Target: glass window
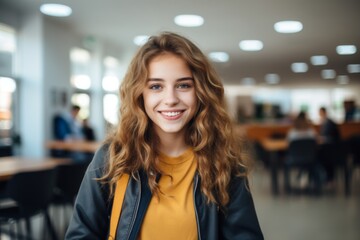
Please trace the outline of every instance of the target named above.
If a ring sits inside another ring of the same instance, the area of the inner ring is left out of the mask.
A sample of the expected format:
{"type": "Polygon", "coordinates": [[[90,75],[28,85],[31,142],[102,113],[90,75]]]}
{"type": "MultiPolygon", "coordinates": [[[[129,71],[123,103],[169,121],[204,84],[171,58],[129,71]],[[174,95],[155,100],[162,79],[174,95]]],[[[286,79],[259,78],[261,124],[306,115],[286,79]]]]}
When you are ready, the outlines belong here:
{"type": "Polygon", "coordinates": [[[110,56],[106,56],[108,57],[105,57],[103,62],[104,68],[104,75],[102,81],[102,86],[104,90],[104,91],[111,92],[117,92],[120,84],[120,77],[119,79],[120,73],[120,67],[119,60],[116,58],[110,56]]]}
{"type": "Polygon", "coordinates": [[[15,110],[14,102],[16,95],[17,83],[13,77],[15,69],[14,64],[15,60],[16,48],[16,33],[14,29],[6,25],[0,23],[0,144],[12,144],[11,138],[14,127],[15,120],[14,117],[14,108],[15,110]]]}
{"type": "Polygon", "coordinates": [[[330,99],[330,92],[327,90],[323,90],[319,89],[315,90],[305,89],[301,89],[297,90],[293,90],[291,94],[291,98],[292,110],[293,113],[298,113],[301,111],[306,111],[309,118],[309,119],[315,123],[318,123],[320,119],[319,114],[318,112],[320,107],[329,107],[331,102],[330,99]]]}
{"type": "Polygon", "coordinates": [[[87,50],[79,48],[73,48],[70,52],[70,58],[72,71],[72,75],[70,80],[73,87],[83,90],[89,90],[91,86],[90,69],[91,54],[87,50]]]}
{"type": "Polygon", "coordinates": [[[16,50],[16,39],[15,30],[8,26],[0,23],[0,75],[5,76],[12,76],[14,71],[14,62],[16,50]]]}
{"type": "Polygon", "coordinates": [[[80,107],[79,118],[81,119],[85,119],[89,117],[90,113],[90,95],[87,93],[74,93],[72,96],[71,100],[72,104],[77,105],[80,107]]]}
{"type": "Polygon", "coordinates": [[[119,99],[117,94],[116,94],[109,93],[104,95],[103,104],[103,106],[104,112],[103,112],[105,120],[109,123],[113,125],[116,125],[118,122],[119,103],[119,99]]]}
{"type": "Polygon", "coordinates": [[[120,64],[118,59],[110,56],[104,58],[103,64],[104,68],[104,73],[102,81],[102,89],[106,92],[103,99],[103,114],[105,119],[108,124],[116,125],[118,123],[119,101],[118,92],[120,84],[120,80],[121,72],[120,64]]]}
{"type": "Polygon", "coordinates": [[[9,138],[11,135],[11,130],[13,126],[13,116],[12,112],[13,106],[13,95],[16,89],[16,83],[14,79],[6,77],[0,77],[0,139],[3,138],[9,138]]]}

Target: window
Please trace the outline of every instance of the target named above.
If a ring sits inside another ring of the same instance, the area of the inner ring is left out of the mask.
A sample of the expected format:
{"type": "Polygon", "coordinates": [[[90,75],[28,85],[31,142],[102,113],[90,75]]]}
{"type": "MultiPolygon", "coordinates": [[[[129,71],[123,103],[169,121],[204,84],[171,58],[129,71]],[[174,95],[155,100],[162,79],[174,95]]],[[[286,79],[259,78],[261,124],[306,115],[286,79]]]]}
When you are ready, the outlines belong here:
{"type": "Polygon", "coordinates": [[[89,118],[90,114],[90,93],[91,83],[90,72],[91,54],[87,50],[80,48],[74,48],[70,50],[70,55],[71,69],[72,73],[70,81],[71,81],[71,85],[75,88],[74,92],[71,98],[71,104],[80,106],[79,118],[84,119],[89,118]]]}
{"type": "Polygon", "coordinates": [[[13,76],[14,74],[15,67],[16,41],[16,37],[15,30],[8,26],[0,23],[0,141],[2,142],[10,140],[14,126],[15,119],[14,118],[14,102],[16,94],[17,84],[13,76]]]}
{"type": "Polygon", "coordinates": [[[87,50],[79,48],[73,48],[70,52],[70,56],[72,71],[72,75],[70,80],[73,87],[77,89],[85,90],[89,90],[91,86],[90,69],[90,64],[91,56],[89,52],[87,50]]]}
{"type": "Polygon", "coordinates": [[[90,113],[90,97],[88,93],[74,93],[72,96],[71,101],[73,105],[77,105],[80,107],[79,118],[81,119],[85,119],[89,117],[90,113]]]}
{"type": "Polygon", "coordinates": [[[14,67],[16,48],[16,39],[15,30],[8,26],[0,23],[0,75],[5,76],[12,76],[14,72],[14,67]]]}
{"type": "Polygon", "coordinates": [[[104,91],[106,92],[103,99],[103,114],[106,121],[108,123],[115,125],[118,123],[119,102],[119,98],[117,93],[119,88],[120,82],[120,77],[119,79],[121,69],[120,68],[119,60],[111,56],[107,56],[104,60],[103,65],[104,63],[104,75],[102,81],[102,86],[104,91]]]}
{"type": "Polygon", "coordinates": [[[118,123],[119,104],[119,99],[117,94],[113,94],[109,93],[104,95],[103,103],[104,115],[105,120],[109,123],[114,125],[118,123]]]}
{"type": "Polygon", "coordinates": [[[300,89],[298,90],[293,90],[291,94],[292,112],[297,114],[301,111],[306,111],[308,117],[313,123],[319,123],[320,117],[318,112],[320,107],[329,107],[331,103],[330,91],[325,89],[300,89]]]}

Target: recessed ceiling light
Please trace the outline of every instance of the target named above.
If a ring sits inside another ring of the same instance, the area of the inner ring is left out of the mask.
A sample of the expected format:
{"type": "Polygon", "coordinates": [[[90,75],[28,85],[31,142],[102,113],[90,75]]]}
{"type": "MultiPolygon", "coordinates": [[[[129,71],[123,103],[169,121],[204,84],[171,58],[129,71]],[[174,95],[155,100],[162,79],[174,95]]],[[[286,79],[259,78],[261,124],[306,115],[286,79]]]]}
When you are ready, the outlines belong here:
{"type": "Polygon", "coordinates": [[[262,49],[263,49],[263,45],[262,41],[256,40],[242,40],[244,41],[240,41],[239,46],[243,51],[258,51],[262,49]]]}
{"type": "Polygon", "coordinates": [[[347,64],[347,69],[349,73],[360,73],[360,64],[349,64],[348,66],[347,64]]]}
{"type": "Polygon", "coordinates": [[[265,77],[265,81],[269,84],[278,84],[280,80],[280,76],[278,74],[270,73],[271,74],[266,74],[265,77]]]}
{"type": "Polygon", "coordinates": [[[134,44],[139,45],[137,46],[141,46],[143,45],[148,41],[149,37],[150,36],[144,35],[138,35],[140,36],[136,36],[133,40],[134,44]]]}
{"type": "Polygon", "coordinates": [[[323,79],[334,79],[336,77],[336,73],[335,70],[331,69],[325,69],[321,71],[321,75],[323,79]]]}
{"type": "Polygon", "coordinates": [[[228,62],[229,60],[229,54],[225,52],[211,52],[209,55],[209,57],[212,61],[217,62],[228,62]]]}
{"type": "Polygon", "coordinates": [[[274,24],[274,30],[280,33],[294,33],[299,32],[303,29],[303,25],[301,22],[297,21],[281,21],[274,24]]]}
{"type": "Polygon", "coordinates": [[[254,78],[248,77],[244,78],[242,78],[241,83],[243,85],[245,85],[250,86],[255,85],[256,82],[254,78]]]}
{"type": "Polygon", "coordinates": [[[348,84],[349,82],[349,77],[346,75],[339,75],[337,78],[337,83],[340,84],[345,85],[343,84],[348,84]]]}
{"type": "Polygon", "coordinates": [[[65,5],[59,4],[44,4],[40,6],[40,10],[43,14],[51,16],[60,17],[66,17],[71,15],[72,11],[73,10],[69,7],[65,5]]]}
{"type": "Polygon", "coordinates": [[[308,71],[308,65],[306,63],[302,62],[295,62],[297,63],[292,63],[291,68],[293,72],[298,73],[303,73],[308,71]]]}
{"type": "Polygon", "coordinates": [[[322,65],[326,65],[328,62],[328,58],[324,55],[315,55],[317,56],[312,56],[310,59],[310,60],[312,64],[312,65],[317,66],[322,65]]]}
{"type": "Polygon", "coordinates": [[[174,18],[174,21],[177,25],[185,27],[197,27],[203,25],[204,21],[203,17],[202,17],[198,15],[179,15],[174,18]]]}
{"type": "Polygon", "coordinates": [[[340,55],[351,55],[356,53],[357,49],[355,45],[340,45],[336,47],[336,52],[340,55]]]}

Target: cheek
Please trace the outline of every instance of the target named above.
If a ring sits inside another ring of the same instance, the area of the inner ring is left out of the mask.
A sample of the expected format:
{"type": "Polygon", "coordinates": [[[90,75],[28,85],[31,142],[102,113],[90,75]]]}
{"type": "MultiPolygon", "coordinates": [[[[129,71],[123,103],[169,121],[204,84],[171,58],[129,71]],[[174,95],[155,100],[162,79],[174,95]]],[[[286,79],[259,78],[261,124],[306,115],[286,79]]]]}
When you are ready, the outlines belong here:
{"type": "Polygon", "coordinates": [[[186,99],[187,99],[187,104],[190,108],[191,107],[193,114],[195,113],[199,106],[197,98],[195,93],[190,94],[186,99]]]}
{"type": "Polygon", "coordinates": [[[154,94],[144,93],[143,96],[144,104],[146,112],[147,111],[149,110],[149,111],[156,106],[157,100],[156,96],[154,94]]]}

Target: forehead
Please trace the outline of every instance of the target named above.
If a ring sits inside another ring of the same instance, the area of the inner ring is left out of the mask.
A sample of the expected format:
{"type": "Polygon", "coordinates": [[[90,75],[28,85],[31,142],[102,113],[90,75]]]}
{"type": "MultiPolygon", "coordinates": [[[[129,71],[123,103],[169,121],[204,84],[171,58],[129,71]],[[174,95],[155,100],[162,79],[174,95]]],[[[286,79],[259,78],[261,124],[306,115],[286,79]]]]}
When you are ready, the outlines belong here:
{"type": "Polygon", "coordinates": [[[170,53],[165,53],[158,55],[151,59],[148,65],[149,77],[160,77],[164,75],[182,74],[192,76],[191,71],[186,61],[181,57],[177,55],[170,53]],[[160,76],[152,76],[154,75],[160,75],[160,76]]]}

